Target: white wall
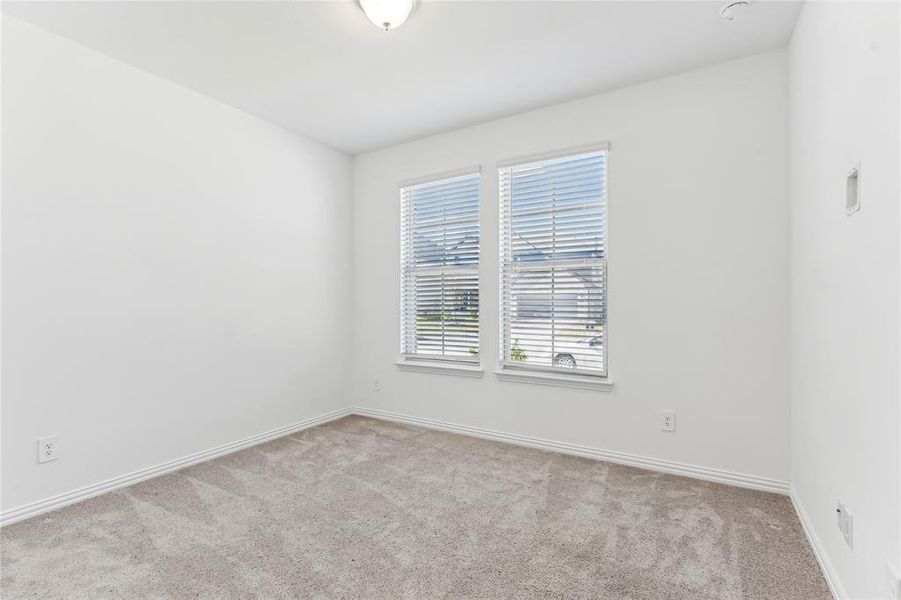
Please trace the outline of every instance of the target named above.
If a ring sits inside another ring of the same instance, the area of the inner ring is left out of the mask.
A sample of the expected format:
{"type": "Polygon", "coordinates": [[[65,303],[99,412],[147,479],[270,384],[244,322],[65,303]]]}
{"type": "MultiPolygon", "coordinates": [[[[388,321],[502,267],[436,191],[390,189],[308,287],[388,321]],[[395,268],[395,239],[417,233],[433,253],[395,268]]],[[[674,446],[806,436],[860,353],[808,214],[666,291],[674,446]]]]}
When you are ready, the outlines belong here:
{"type": "Polygon", "coordinates": [[[354,402],[367,407],[765,477],[785,481],[789,475],[788,350],[788,291],[787,56],[777,51],[357,156],[354,162],[354,402]],[[496,160],[600,142],[612,142],[609,163],[610,282],[609,287],[610,371],[616,387],[609,393],[498,382],[493,374],[498,354],[498,210],[496,160]],[[481,355],[487,372],[482,380],[400,371],[393,364],[399,353],[399,181],[477,164],[483,166],[482,193],[481,355]],[[659,410],[677,411],[677,433],[660,432],[659,410]],[[371,391],[374,376],[381,377],[381,392],[371,391]]]}
{"type": "Polygon", "coordinates": [[[791,295],[792,481],[798,498],[845,593],[854,598],[887,598],[886,562],[899,563],[899,388],[899,124],[898,7],[897,3],[808,3],[803,10],[793,36],[790,53],[791,109],[791,295]],[[848,218],[844,211],[846,173],[856,161],[861,163],[861,211],[848,218]],[[854,551],[847,548],[835,523],[835,501],[842,500],[854,518],[854,551]]]}
{"type": "Polygon", "coordinates": [[[901,567],[901,472],[899,223],[898,6],[891,3],[807,3],[788,55],[781,50],[357,156],[352,167],[346,156],[9,17],[3,18],[2,511],[286,425],[352,404],[791,482],[831,571],[850,598],[884,597],[886,562],[901,567]],[[497,160],[610,140],[610,372],[616,388],[606,393],[498,382],[491,372],[497,365],[497,160]],[[398,354],[399,249],[397,181],[482,164],[482,380],[397,371],[398,354]],[[849,219],[843,214],[843,174],[858,160],[862,165],[863,209],[849,219]],[[846,548],[834,523],[834,502],[840,498],[855,516],[855,550],[846,548]],[[58,433],[62,459],[45,465],[36,464],[36,438],[58,433]],[[676,434],[659,432],[658,410],[678,412],[676,434]],[[372,376],[381,378],[381,392],[371,391],[372,376]]]}
{"type": "Polygon", "coordinates": [[[348,359],[351,269],[350,158],[236,110],[6,16],[3,25],[3,299],[2,508],[9,509],[345,407],[349,390],[343,367],[348,359]],[[46,434],[59,434],[61,459],[43,466],[36,463],[36,439],[46,434]]]}

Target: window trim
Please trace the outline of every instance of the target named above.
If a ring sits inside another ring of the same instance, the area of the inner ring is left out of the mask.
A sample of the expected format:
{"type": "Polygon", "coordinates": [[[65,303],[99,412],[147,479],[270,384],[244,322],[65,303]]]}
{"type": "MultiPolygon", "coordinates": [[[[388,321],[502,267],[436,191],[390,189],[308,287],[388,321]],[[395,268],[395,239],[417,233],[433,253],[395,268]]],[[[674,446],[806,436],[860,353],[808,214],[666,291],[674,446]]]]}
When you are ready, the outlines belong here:
{"type": "Polygon", "coordinates": [[[604,151],[609,153],[610,149],[610,142],[603,141],[588,145],[573,147],[536,154],[520,156],[501,160],[496,163],[496,168],[499,169],[520,165],[525,163],[538,162],[563,158],[574,155],[604,151]]]}
{"type": "MultiPolygon", "coordinates": [[[[401,259],[399,267],[399,283],[400,293],[397,304],[401,337],[401,351],[398,359],[395,363],[400,370],[439,373],[448,373],[473,377],[482,377],[481,347],[478,357],[474,359],[407,353],[403,353],[404,341],[404,318],[403,291],[405,282],[404,277],[404,264],[401,259]]],[[[396,187],[399,199],[398,236],[400,243],[398,255],[402,257],[405,240],[403,218],[403,189],[447,179],[461,178],[474,175],[478,175],[478,198],[479,254],[476,269],[467,269],[475,272],[479,283],[478,327],[479,345],[482,341],[482,296],[481,292],[482,260],[482,241],[481,237],[482,217],[482,168],[480,163],[466,167],[399,181],[396,187]]]]}
{"type": "Polygon", "coordinates": [[[403,358],[395,362],[398,369],[403,371],[451,375],[474,378],[482,378],[484,371],[480,363],[470,362],[463,362],[444,360],[430,360],[403,358]]]}
{"type": "MultiPolygon", "coordinates": [[[[567,372],[551,366],[535,365],[523,365],[504,359],[503,355],[498,356],[498,368],[493,372],[499,381],[527,383],[596,390],[608,392],[613,389],[613,380],[610,374],[610,363],[609,350],[610,344],[609,321],[605,319],[604,328],[604,373],[594,373],[578,370],[567,372]]],[[[504,218],[501,206],[501,170],[524,164],[558,159],[581,154],[605,152],[605,173],[608,172],[611,142],[601,141],[592,144],[561,149],[535,154],[518,156],[497,161],[495,165],[497,175],[499,248],[498,259],[498,348],[502,353],[504,348],[503,295],[504,260],[503,235],[500,231],[504,218]]],[[[609,186],[605,185],[604,208],[605,227],[604,232],[604,277],[605,281],[604,290],[605,301],[609,307],[609,291],[610,249],[608,236],[609,226],[609,186]]]]}
{"type": "Polygon", "coordinates": [[[403,188],[439,181],[444,179],[448,179],[478,174],[481,175],[482,169],[480,163],[467,167],[408,179],[398,182],[397,187],[399,193],[403,188]]]}
{"type": "Polygon", "coordinates": [[[556,371],[552,373],[534,369],[502,366],[494,372],[499,381],[546,385],[608,392],[613,390],[614,383],[609,374],[605,376],[578,374],[567,374],[556,371]]]}

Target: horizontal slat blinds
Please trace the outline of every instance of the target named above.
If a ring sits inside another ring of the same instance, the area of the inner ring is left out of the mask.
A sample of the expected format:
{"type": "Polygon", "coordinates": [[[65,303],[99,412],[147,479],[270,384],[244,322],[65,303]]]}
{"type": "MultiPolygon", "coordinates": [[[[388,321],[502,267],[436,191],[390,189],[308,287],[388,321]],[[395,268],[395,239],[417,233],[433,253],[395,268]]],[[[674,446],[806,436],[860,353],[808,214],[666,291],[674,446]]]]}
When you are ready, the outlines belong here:
{"type": "Polygon", "coordinates": [[[529,368],[606,376],[607,351],[606,332],[606,150],[503,167],[499,169],[501,212],[500,252],[501,262],[501,363],[506,367],[529,368]]]}
{"type": "Polygon", "coordinates": [[[479,173],[475,173],[401,187],[401,280],[401,352],[404,358],[453,360],[479,362],[479,173]]]}

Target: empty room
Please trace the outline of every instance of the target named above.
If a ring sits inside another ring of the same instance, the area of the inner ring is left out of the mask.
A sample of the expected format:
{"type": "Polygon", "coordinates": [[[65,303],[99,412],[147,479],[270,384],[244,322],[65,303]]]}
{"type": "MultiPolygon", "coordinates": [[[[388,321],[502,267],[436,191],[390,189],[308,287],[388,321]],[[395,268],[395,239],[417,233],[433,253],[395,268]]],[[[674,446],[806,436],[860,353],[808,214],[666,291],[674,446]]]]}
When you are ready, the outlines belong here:
{"type": "Polygon", "coordinates": [[[886,1],[631,0],[14,1],[2,1],[2,201],[0,443],[0,599],[312,599],[901,600],[901,2],[886,1]]]}

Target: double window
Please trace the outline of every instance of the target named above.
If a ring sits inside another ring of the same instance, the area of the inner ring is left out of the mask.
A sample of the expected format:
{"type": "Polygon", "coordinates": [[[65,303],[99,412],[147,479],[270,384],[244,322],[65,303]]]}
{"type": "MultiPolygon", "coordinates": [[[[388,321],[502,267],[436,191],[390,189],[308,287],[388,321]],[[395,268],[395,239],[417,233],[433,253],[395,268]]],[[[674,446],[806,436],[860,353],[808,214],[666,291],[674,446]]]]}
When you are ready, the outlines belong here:
{"type": "MultiPolygon", "coordinates": [[[[504,164],[498,169],[500,210],[500,363],[505,370],[534,370],[605,377],[607,373],[606,290],[607,257],[606,238],[606,148],[533,161],[504,164]]],[[[479,362],[479,173],[468,173],[401,186],[401,345],[404,358],[479,362]]]]}
{"type": "Polygon", "coordinates": [[[406,358],[479,362],[479,172],[468,173],[401,187],[401,286],[401,353],[406,358]]]}

